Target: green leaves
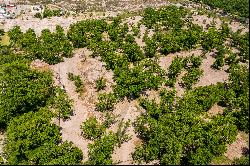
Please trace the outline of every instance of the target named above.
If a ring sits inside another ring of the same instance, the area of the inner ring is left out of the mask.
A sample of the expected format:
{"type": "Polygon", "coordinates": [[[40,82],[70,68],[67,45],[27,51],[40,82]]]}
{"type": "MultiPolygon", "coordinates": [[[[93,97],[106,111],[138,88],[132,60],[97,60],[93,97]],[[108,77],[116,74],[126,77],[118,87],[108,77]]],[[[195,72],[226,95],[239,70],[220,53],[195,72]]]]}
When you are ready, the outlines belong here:
{"type": "Polygon", "coordinates": [[[116,142],[116,137],[114,133],[111,133],[103,135],[100,139],[99,139],[94,142],[93,144],[89,144],[88,146],[89,150],[89,161],[85,164],[96,165],[110,165],[113,163],[112,160],[112,153],[113,153],[116,142]]]}
{"type": "Polygon", "coordinates": [[[116,96],[112,93],[101,93],[103,94],[99,94],[98,99],[98,101],[100,102],[96,103],[96,107],[97,111],[102,111],[100,112],[108,111],[113,109],[114,105],[117,101],[117,100],[116,96]]]}
{"type": "MultiPolygon", "coordinates": [[[[7,128],[7,140],[4,151],[6,155],[8,164],[14,165],[19,164],[27,165],[66,164],[79,164],[82,159],[82,151],[66,142],[58,145],[61,139],[58,127],[54,124],[51,123],[51,118],[55,116],[54,111],[60,113],[63,118],[69,118],[72,112],[70,99],[67,96],[65,92],[57,87],[53,87],[52,73],[42,72],[30,68],[29,60],[21,55],[15,55],[12,54],[8,55],[0,56],[1,60],[0,69],[0,120],[1,128],[7,128]]],[[[31,30],[30,34],[34,33],[31,30]]]]}
{"type": "Polygon", "coordinates": [[[191,91],[187,91],[187,92],[183,98],[179,101],[178,105],[178,109],[189,111],[190,113],[194,113],[196,114],[208,111],[214,104],[222,100],[225,94],[224,85],[220,83],[216,84],[218,85],[213,85],[202,87],[198,87],[191,91]]]}
{"type": "Polygon", "coordinates": [[[19,61],[14,61],[12,62],[1,65],[0,70],[0,88],[2,91],[0,94],[0,122],[2,125],[6,125],[12,117],[31,111],[36,111],[40,106],[45,106],[47,98],[48,98],[52,90],[52,79],[50,73],[42,72],[37,71],[29,69],[29,66],[23,62],[19,61]]]}
{"type": "MultiPolygon", "coordinates": [[[[109,165],[113,164],[112,157],[113,152],[115,147],[118,146],[119,146],[124,142],[129,140],[131,138],[130,137],[126,132],[130,124],[128,120],[127,122],[120,121],[119,125],[118,123],[118,128],[117,132],[111,132],[104,134],[100,135],[102,136],[96,140],[95,141],[93,144],[89,144],[88,146],[89,150],[88,152],[89,160],[84,164],[93,165],[109,165]]],[[[91,122],[93,120],[92,118],[91,122]]],[[[97,123],[95,122],[94,122],[95,124],[97,123]]],[[[92,126],[95,127],[97,126],[92,126]]]]}
{"type": "Polygon", "coordinates": [[[247,32],[243,35],[239,35],[241,34],[238,32],[234,33],[233,33],[232,37],[233,41],[233,46],[235,46],[238,50],[239,48],[240,54],[239,52],[240,58],[240,60],[244,62],[246,62],[246,60],[249,60],[249,32],[247,32]]]}
{"type": "Polygon", "coordinates": [[[8,31],[8,35],[10,38],[10,39],[13,43],[14,45],[16,43],[17,44],[21,38],[23,33],[22,32],[20,26],[15,26],[10,30],[8,31]]]}
{"type": "Polygon", "coordinates": [[[106,86],[106,79],[105,79],[102,77],[98,78],[96,81],[96,85],[97,91],[103,90],[106,86]]]}
{"type": "Polygon", "coordinates": [[[212,49],[222,45],[224,41],[224,38],[222,36],[220,31],[217,31],[215,27],[211,27],[207,30],[209,31],[205,34],[204,35],[203,39],[201,44],[204,50],[209,51],[213,50],[212,49]]]}
{"type": "Polygon", "coordinates": [[[138,63],[132,68],[131,69],[125,68],[123,70],[119,70],[115,71],[115,76],[116,74],[115,80],[117,84],[114,88],[114,92],[121,98],[126,96],[133,97],[139,97],[140,94],[143,90],[151,88],[154,89],[158,88],[161,84],[163,80],[164,71],[160,68],[156,61],[150,60],[151,59],[146,59],[138,63]]]}
{"type": "Polygon", "coordinates": [[[213,8],[218,8],[222,9],[227,12],[232,14],[236,14],[242,17],[248,18],[249,16],[249,1],[245,0],[192,0],[198,2],[199,1],[204,3],[212,7],[213,8]]]}
{"type": "Polygon", "coordinates": [[[87,139],[93,140],[98,138],[105,132],[106,128],[104,125],[100,124],[99,123],[95,117],[91,117],[88,119],[84,122],[83,122],[81,126],[82,132],[83,137],[87,139]]]}
{"type": "Polygon", "coordinates": [[[71,44],[64,33],[64,31],[62,27],[58,26],[56,28],[56,32],[52,33],[47,29],[42,30],[41,36],[37,37],[34,31],[35,30],[30,29],[24,33],[21,32],[20,27],[17,26],[10,30],[8,34],[9,34],[11,42],[17,47],[29,54],[29,56],[33,58],[33,59],[37,58],[42,60],[50,64],[56,64],[62,61],[63,61],[63,57],[71,57],[73,48],[71,44]]]}
{"type": "Polygon", "coordinates": [[[123,46],[122,49],[123,47],[123,51],[129,62],[132,62],[139,61],[143,59],[143,54],[141,50],[140,51],[140,46],[139,46],[135,43],[130,43],[126,42],[123,46]]]}
{"type": "Polygon", "coordinates": [[[169,6],[163,7],[158,10],[156,10],[152,8],[147,8],[145,9],[143,14],[143,18],[142,22],[147,26],[145,27],[151,28],[153,27],[160,22],[161,22],[163,26],[164,26],[168,29],[180,29],[184,23],[182,19],[183,18],[185,17],[186,13],[185,9],[183,8],[179,8],[173,5],[171,5],[169,6]]]}
{"type": "Polygon", "coordinates": [[[55,110],[55,114],[57,115],[60,114],[60,117],[64,119],[68,119],[73,113],[73,108],[72,110],[73,104],[73,100],[69,99],[66,92],[62,89],[59,87],[54,87],[53,92],[47,104],[48,105],[55,110]]]}
{"type": "Polygon", "coordinates": [[[55,146],[42,147],[36,150],[34,155],[32,155],[32,162],[33,164],[35,159],[36,163],[48,165],[77,165],[81,164],[82,156],[82,151],[74,146],[72,142],[68,142],[66,141],[59,145],[55,146]]]}
{"type": "Polygon", "coordinates": [[[13,165],[18,164],[32,164],[36,165],[49,164],[78,164],[82,159],[82,152],[77,148],[73,147],[71,143],[66,142],[59,145],[58,144],[61,139],[58,127],[55,125],[50,123],[53,114],[46,109],[42,109],[35,113],[30,112],[18,117],[14,118],[9,124],[7,128],[7,143],[5,147],[5,152],[8,156],[7,160],[9,164],[13,165]]]}
{"type": "Polygon", "coordinates": [[[202,76],[203,72],[202,70],[194,68],[190,68],[192,69],[189,69],[187,73],[182,77],[183,84],[187,89],[191,89],[192,88],[192,84],[193,86],[197,81],[198,83],[199,78],[202,76]]]}
{"type": "Polygon", "coordinates": [[[216,59],[212,66],[211,67],[215,69],[219,69],[224,66],[225,62],[225,55],[227,52],[226,48],[222,47],[224,46],[219,46],[215,49],[217,49],[216,58],[216,59]]]}
{"type": "Polygon", "coordinates": [[[202,110],[208,110],[213,104],[219,100],[218,92],[221,90],[219,85],[213,87],[211,86],[203,87],[198,90],[190,91],[190,95],[186,93],[183,99],[177,101],[177,104],[173,104],[173,96],[174,92],[170,92],[169,96],[167,91],[163,91],[161,94],[161,101],[159,105],[151,101],[141,100],[140,104],[146,111],[146,113],[140,116],[135,123],[135,130],[143,141],[141,145],[137,146],[135,151],[132,156],[134,160],[139,162],[143,161],[148,162],[154,160],[160,160],[160,164],[208,164],[213,157],[222,155],[226,150],[226,144],[230,143],[235,140],[237,133],[237,128],[235,124],[235,119],[230,115],[218,115],[209,122],[203,121],[199,116],[202,110]],[[206,93],[206,91],[211,91],[212,92],[206,94],[206,98],[202,99],[206,93]],[[164,107],[168,109],[168,111],[164,111],[164,107]],[[200,112],[198,112],[198,107],[200,107],[200,112]]]}
{"type": "Polygon", "coordinates": [[[177,57],[175,58],[174,59],[168,69],[168,76],[171,80],[171,78],[176,78],[181,71],[184,67],[185,65],[183,59],[184,58],[177,57]]]}
{"type": "Polygon", "coordinates": [[[226,90],[227,88],[226,94],[223,100],[223,104],[228,107],[228,111],[232,112],[233,110],[233,116],[237,118],[236,123],[239,129],[248,133],[249,131],[249,126],[248,128],[249,122],[249,76],[247,68],[237,65],[231,68],[230,73],[229,80],[227,84],[226,85],[226,90]]]}
{"type": "Polygon", "coordinates": [[[158,47],[157,43],[158,42],[152,39],[147,38],[145,42],[146,46],[144,47],[145,55],[150,58],[154,57],[156,53],[158,47]]]}
{"type": "Polygon", "coordinates": [[[84,21],[81,21],[74,24],[71,24],[67,34],[68,39],[73,43],[74,47],[79,48],[81,48],[89,45],[91,42],[96,43],[97,43],[102,40],[102,35],[101,35],[106,29],[107,31],[107,25],[106,21],[102,20],[88,20],[84,21]]]}
{"type": "Polygon", "coordinates": [[[81,79],[80,75],[75,75],[72,73],[68,73],[68,79],[72,81],[74,81],[74,83],[76,87],[76,92],[81,94],[79,95],[82,96],[84,91],[84,85],[82,80],[81,79]]]}

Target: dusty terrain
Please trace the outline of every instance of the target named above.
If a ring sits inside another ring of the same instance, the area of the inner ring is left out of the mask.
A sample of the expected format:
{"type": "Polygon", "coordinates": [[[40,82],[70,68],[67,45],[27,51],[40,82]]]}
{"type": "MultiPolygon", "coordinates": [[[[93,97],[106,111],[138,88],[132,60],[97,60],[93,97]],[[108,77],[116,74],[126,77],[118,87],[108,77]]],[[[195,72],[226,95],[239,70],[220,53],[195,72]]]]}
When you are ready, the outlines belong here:
{"type": "MultiPolygon", "coordinates": [[[[88,152],[87,145],[92,142],[81,137],[81,131],[80,126],[89,116],[96,116],[101,122],[103,119],[103,114],[99,112],[95,111],[95,105],[98,93],[95,88],[95,81],[102,75],[107,81],[107,87],[102,92],[110,92],[114,84],[112,72],[105,69],[105,64],[98,59],[90,57],[91,52],[87,48],[75,50],[73,58],[65,58],[64,62],[54,65],[48,65],[38,61],[33,61],[33,66],[37,69],[45,67],[53,71],[55,83],[60,86],[64,86],[68,95],[74,102],[73,104],[74,114],[68,121],[61,121],[60,125],[63,141],[71,141],[83,151],[85,161],[87,160],[88,152]],[[84,97],[80,97],[75,91],[75,87],[72,81],[68,80],[68,74],[69,72],[80,75],[84,84],[84,97]]],[[[19,25],[24,32],[30,28],[32,28],[39,35],[43,29],[47,28],[53,31],[59,23],[66,31],[71,24],[81,20],[92,18],[96,19],[103,18],[110,16],[115,16],[121,13],[120,11],[129,10],[139,10],[151,5],[152,7],[152,2],[148,0],[130,3],[131,0],[125,1],[104,1],[101,0],[96,2],[100,7],[105,9],[105,15],[102,13],[93,13],[93,17],[88,13],[78,15],[74,17],[70,15],[68,18],[60,17],[55,17],[48,19],[39,19],[26,16],[7,21],[4,26],[5,31],[7,31],[16,25],[19,25]],[[141,6],[137,4],[141,2],[141,6]]],[[[210,85],[219,82],[225,82],[228,78],[228,74],[225,70],[227,69],[215,70],[210,67],[216,59],[213,56],[213,52],[206,54],[206,56],[202,63],[201,68],[204,72],[203,75],[194,87],[210,85]]],[[[128,129],[128,134],[132,137],[129,141],[122,144],[121,147],[116,147],[112,157],[115,163],[122,164],[133,164],[131,154],[134,150],[135,146],[140,143],[140,139],[137,136],[132,125],[128,129]]],[[[132,121],[131,123],[144,111],[138,105],[136,100],[129,101],[126,99],[115,105],[114,114],[119,115],[118,120],[132,121]]],[[[159,64],[163,70],[167,70],[174,58],[178,56],[181,57],[187,57],[193,55],[198,56],[202,54],[202,50],[198,48],[193,50],[176,53],[165,56],[161,55],[159,59],[159,64]]],[[[242,154],[242,149],[249,148],[248,143],[243,139],[241,134],[239,133],[235,142],[228,146],[228,150],[224,156],[228,157],[231,161],[234,157],[239,158],[242,154]]],[[[205,31],[208,23],[210,25],[213,19],[205,15],[194,15],[193,17],[194,23],[203,26],[205,31]]],[[[234,32],[238,29],[244,29],[243,32],[248,31],[248,29],[236,22],[230,22],[230,27],[234,32]]],[[[182,96],[185,91],[178,83],[184,72],[179,76],[175,87],[177,91],[177,96],[182,96]]],[[[208,113],[212,116],[222,113],[222,109],[216,104],[208,113]]],[[[145,32],[145,26],[141,25],[140,30],[141,36],[135,40],[142,47],[146,44],[142,41],[142,37],[145,32]]],[[[132,24],[137,24],[142,17],[137,15],[135,18],[128,17],[123,21],[132,24]]],[[[155,91],[147,91],[146,94],[150,99],[156,99],[159,103],[158,93],[155,91]]],[[[157,7],[168,4],[166,1],[158,0],[153,3],[154,7],[157,7]]],[[[216,28],[220,28],[221,20],[215,18],[216,28]]],[[[117,122],[108,130],[117,131],[117,122]]],[[[89,4],[93,3],[93,0],[84,2],[84,3],[89,4]]],[[[54,118],[54,123],[58,124],[58,120],[54,118]]],[[[0,154],[1,152],[1,136],[0,134],[0,154]]]]}
{"type": "MultiPolygon", "coordinates": [[[[240,158],[243,154],[250,153],[248,152],[249,150],[249,143],[246,139],[245,137],[244,139],[245,133],[240,132],[240,134],[239,132],[236,138],[236,141],[231,144],[227,146],[227,153],[226,151],[225,155],[228,159],[232,160],[236,158],[240,158]]],[[[247,139],[249,139],[248,137],[247,139]]]]}

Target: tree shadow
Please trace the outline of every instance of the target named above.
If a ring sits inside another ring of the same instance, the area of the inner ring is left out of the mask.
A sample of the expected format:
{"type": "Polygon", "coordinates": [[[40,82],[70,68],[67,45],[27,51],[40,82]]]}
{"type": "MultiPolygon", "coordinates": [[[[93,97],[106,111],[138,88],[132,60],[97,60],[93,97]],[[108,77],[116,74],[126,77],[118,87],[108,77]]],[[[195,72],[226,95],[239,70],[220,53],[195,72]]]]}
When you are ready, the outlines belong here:
{"type": "Polygon", "coordinates": [[[242,153],[245,157],[246,156],[249,154],[249,148],[245,147],[243,147],[242,149],[242,153]]]}

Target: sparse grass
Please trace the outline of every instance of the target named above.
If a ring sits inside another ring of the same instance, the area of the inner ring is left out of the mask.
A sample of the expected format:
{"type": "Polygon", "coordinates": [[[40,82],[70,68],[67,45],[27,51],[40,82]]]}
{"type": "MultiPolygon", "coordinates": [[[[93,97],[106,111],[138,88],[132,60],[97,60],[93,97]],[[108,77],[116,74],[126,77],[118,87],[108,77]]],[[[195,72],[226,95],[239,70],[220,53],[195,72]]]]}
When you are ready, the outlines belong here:
{"type": "Polygon", "coordinates": [[[8,35],[6,32],[3,37],[2,35],[1,42],[1,44],[4,45],[9,45],[10,44],[10,40],[8,35]]]}
{"type": "Polygon", "coordinates": [[[223,154],[222,156],[214,158],[211,163],[211,165],[231,165],[232,163],[232,161],[225,156],[223,154]]]}

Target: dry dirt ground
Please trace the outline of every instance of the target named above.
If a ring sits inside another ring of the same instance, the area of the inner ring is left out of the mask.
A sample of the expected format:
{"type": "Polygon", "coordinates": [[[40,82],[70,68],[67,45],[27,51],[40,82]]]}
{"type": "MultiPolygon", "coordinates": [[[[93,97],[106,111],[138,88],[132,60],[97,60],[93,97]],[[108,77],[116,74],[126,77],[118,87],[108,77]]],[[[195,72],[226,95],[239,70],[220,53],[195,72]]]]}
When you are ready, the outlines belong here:
{"type": "MultiPolygon", "coordinates": [[[[62,136],[63,141],[71,141],[78,147],[83,151],[85,159],[83,160],[87,161],[87,146],[91,141],[84,139],[81,135],[81,131],[80,127],[83,121],[84,121],[91,116],[97,117],[100,122],[104,120],[103,114],[99,112],[95,111],[95,104],[97,101],[97,93],[95,87],[95,81],[102,75],[107,81],[107,86],[103,92],[109,92],[112,90],[110,85],[114,85],[113,79],[113,73],[105,69],[103,62],[88,56],[91,53],[86,49],[78,49],[75,53],[73,58],[65,59],[65,61],[56,65],[50,66],[55,76],[57,72],[60,77],[60,81],[55,79],[56,85],[63,85],[66,91],[70,97],[74,102],[74,114],[69,120],[65,121],[60,124],[62,136]],[[68,80],[67,72],[68,74],[70,72],[81,76],[84,83],[85,88],[84,97],[79,99],[79,95],[75,92],[75,88],[74,84],[68,80]]],[[[114,162],[121,164],[132,164],[132,158],[131,154],[134,150],[135,146],[139,141],[133,129],[132,124],[128,129],[128,134],[132,137],[129,141],[121,145],[121,147],[115,149],[113,156],[114,162]]],[[[136,101],[132,101],[124,100],[124,101],[117,103],[113,112],[116,115],[120,116],[116,119],[119,121],[123,120],[126,121],[130,120],[131,124],[141,112],[136,101]]],[[[118,122],[111,126],[109,130],[116,131],[118,122]]],[[[54,123],[58,124],[58,120],[54,118],[54,123]]]]}
{"type": "MultiPolygon", "coordinates": [[[[71,141],[83,151],[85,157],[87,157],[87,145],[92,142],[81,138],[80,124],[90,116],[96,116],[101,121],[103,118],[102,114],[95,111],[95,102],[97,102],[97,92],[95,91],[94,84],[95,80],[100,76],[104,76],[108,81],[108,88],[103,91],[111,91],[111,87],[114,83],[112,79],[113,75],[111,71],[106,71],[104,65],[101,61],[89,57],[90,52],[85,49],[76,50],[74,57],[69,59],[64,59],[66,61],[50,67],[54,72],[59,74],[61,78],[61,82],[65,87],[66,91],[74,101],[74,116],[69,120],[61,123],[62,130],[61,131],[63,140],[71,141]],[[75,88],[72,82],[67,79],[67,72],[71,72],[78,75],[81,75],[85,85],[85,89],[84,98],[81,100],[75,92],[75,88]],[[82,60],[81,55],[85,56],[82,60]]],[[[210,67],[214,61],[213,52],[207,54],[201,66],[204,72],[198,83],[193,87],[215,84],[218,82],[222,82],[228,79],[228,73],[225,72],[226,69],[218,70],[214,70],[210,67]]],[[[140,143],[140,139],[136,135],[133,127],[131,125],[128,129],[128,133],[132,138],[127,142],[122,144],[121,147],[116,147],[112,157],[115,163],[122,164],[133,164],[131,154],[134,150],[135,146],[140,143]]],[[[130,120],[132,122],[138,117],[143,110],[139,109],[137,101],[131,101],[125,100],[116,104],[113,114],[120,115],[118,119],[130,120]]],[[[159,60],[159,64],[165,71],[169,67],[173,59],[178,56],[181,57],[187,57],[193,55],[198,56],[202,54],[201,48],[189,51],[185,51],[160,57],[159,60]]],[[[216,105],[208,112],[211,117],[222,112],[222,108],[216,105]]],[[[147,91],[146,94],[150,99],[159,99],[157,91],[147,91]]],[[[129,18],[124,21],[134,25],[142,18],[138,16],[133,19],[129,18]]],[[[137,43],[143,47],[142,36],[145,31],[145,27],[141,25],[141,37],[137,38],[137,43]]],[[[175,87],[177,91],[177,95],[182,96],[185,90],[176,83],[175,87]]],[[[230,145],[228,154],[235,155],[230,152],[230,147],[239,144],[241,148],[241,142],[237,140],[234,144],[230,145]]],[[[113,125],[109,130],[116,131],[117,129],[117,123],[113,125]]],[[[239,157],[241,153],[238,151],[235,157],[239,157]]]]}
{"type": "MultiPolygon", "coordinates": [[[[114,152],[112,156],[112,158],[115,164],[117,162],[118,164],[125,165],[132,164],[132,157],[131,155],[134,151],[135,147],[140,141],[140,140],[137,136],[131,124],[127,132],[131,137],[131,138],[129,141],[122,144],[121,147],[116,147],[114,152]]],[[[122,120],[127,121],[130,120],[132,124],[133,123],[137,117],[141,114],[142,110],[141,109],[140,110],[136,101],[131,101],[125,100],[121,102],[120,102],[117,104],[116,104],[114,112],[116,115],[120,115],[119,120],[124,119],[122,120]]],[[[111,126],[110,130],[116,131],[117,129],[117,125],[112,125],[114,126],[111,126]]]]}
{"type": "MultiPolygon", "coordinates": [[[[74,115],[68,120],[60,123],[63,142],[65,140],[71,141],[84,152],[84,160],[87,160],[88,149],[87,145],[92,142],[84,139],[81,135],[81,131],[80,127],[83,121],[84,121],[91,116],[96,116],[101,122],[104,118],[102,113],[95,111],[95,104],[97,100],[98,93],[95,88],[95,81],[102,75],[107,81],[107,87],[101,92],[109,92],[112,90],[111,86],[115,84],[113,80],[113,73],[105,69],[104,63],[97,59],[90,57],[91,52],[84,48],[75,50],[73,58],[65,58],[64,62],[54,65],[47,65],[38,61],[34,61],[31,65],[35,68],[43,70],[43,66],[52,70],[54,74],[55,84],[61,86],[63,85],[68,95],[73,101],[74,115]],[[72,81],[68,80],[67,74],[69,72],[80,75],[84,84],[84,93],[82,99],[75,91],[75,87],[72,81]],[[55,79],[58,74],[60,79],[55,79]]],[[[36,33],[39,34],[43,28],[55,29],[55,25],[60,24],[66,29],[73,23],[79,20],[90,18],[88,15],[84,18],[79,16],[75,18],[71,17],[67,18],[57,17],[42,20],[31,18],[29,20],[15,19],[5,24],[5,31],[16,25],[20,25],[23,31],[27,30],[29,28],[34,28],[36,33]]],[[[214,63],[213,52],[207,54],[201,66],[204,72],[198,83],[193,87],[215,84],[218,82],[222,82],[228,79],[228,73],[225,72],[226,69],[218,70],[213,70],[210,66],[214,63]]],[[[131,154],[134,150],[135,146],[140,143],[140,139],[136,135],[133,126],[128,127],[128,134],[132,136],[129,141],[122,144],[121,147],[116,147],[112,156],[113,160],[119,164],[133,164],[131,154]]],[[[118,120],[130,120],[132,123],[144,110],[139,107],[136,100],[130,101],[126,100],[120,102],[115,105],[114,114],[119,115],[118,120]]],[[[193,55],[198,56],[202,54],[202,49],[193,49],[195,50],[186,51],[159,57],[159,65],[166,71],[175,57],[185,57],[193,55]]],[[[241,149],[248,146],[241,138],[238,134],[236,142],[228,146],[228,150],[225,155],[229,158],[240,157],[242,154],[241,149]]],[[[200,16],[194,15],[194,23],[201,25],[206,29],[206,25],[211,23],[212,19],[211,19],[204,15],[200,16]]],[[[146,91],[145,95],[152,99],[160,100],[157,91],[146,91]]],[[[146,44],[142,41],[142,37],[145,32],[145,26],[140,26],[141,36],[135,40],[142,47],[146,44]]],[[[222,108],[216,105],[208,112],[210,116],[214,116],[222,111],[222,108]]],[[[127,22],[131,24],[136,24],[141,18],[139,15],[134,18],[128,18],[123,22],[127,22]]],[[[177,82],[175,86],[178,96],[182,96],[184,94],[184,90],[177,82]]],[[[241,24],[232,22],[230,26],[234,31],[242,28],[241,24]]],[[[108,130],[117,131],[117,122],[108,130]]],[[[99,18],[108,16],[108,13],[105,16],[97,15],[91,18],[99,18]]],[[[222,23],[218,20],[217,29],[222,23]]],[[[54,123],[58,124],[58,120],[54,118],[54,123]]],[[[114,12],[109,15],[118,15],[114,12]]],[[[149,164],[158,163],[158,161],[155,161],[149,164]]],[[[182,73],[179,77],[181,78],[182,73]]]]}
{"type": "MultiPolygon", "coordinates": [[[[78,3],[74,1],[70,4],[71,1],[62,1],[58,2],[57,6],[64,7],[78,5],[82,6],[83,4],[87,6],[97,6],[98,11],[90,12],[86,12],[80,13],[75,16],[63,17],[56,17],[41,19],[32,17],[33,14],[26,13],[14,19],[8,19],[4,21],[3,27],[5,31],[9,30],[14,26],[20,26],[22,31],[26,31],[30,28],[34,29],[37,35],[40,35],[42,30],[47,28],[54,32],[56,25],[61,25],[65,30],[65,31],[69,29],[70,24],[76,23],[77,21],[89,19],[99,19],[109,17],[114,17],[120,14],[124,11],[138,11],[143,9],[147,7],[152,7],[157,8],[163,6],[169,5],[184,6],[195,11],[195,7],[196,8],[200,6],[193,3],[180,0],[180,3],[174,3],[162,0],[125,0],[121,1],[113,0],[97,0],[92,0],[88,1],[82,1],[78,3]],[[105,9],[104,11],[99,8],[100,6],[105,9]]],[[[210,18],[206,15],[197,15],[195,12],[193,15],[194,23],[203,26],[204,30],[206,30],[207,25],[211,25],[213,18],[210,18]]],[[[237,22],[233,21],[229,24],[233,31],[235,31],[239,29],[243,29],[243,33],[249,30],[237,22]]],[[[219,18],[215,19],[217,29],[219,28],[222,22],[219,18]]],[[[133,21],[136,22],[137,20],[133,21]]]]}
{"type": "Polygon", "coordinates": [[[4,143],[5,135],[1,130],[0,133],[0,157],[3,152],[3,147],[4,143]]]}
{"type": "MultiPolygon", "coordinates": [[[[70,97],[74,102],[74,114],[69,120],[65,121],[60,124],[62,136],[63,141],[71,141],[83,151],[85,157],[87,157],[87,145],[92,141],[85,140],[81,135],[81,131],[80,127],[83,121],[84,121],[89,117],[95,115],[98,119],[102,119],[103,117],[101,113],[95,111],[95,103],[97,100],[97,93],[95,87],[95,81],[102,75],[107,81],[107,86],[106,91],[110,91],[110,88],[113,83],[112,77],[112,73],[106,70],[103,63],[96,59],[89,57],[90,52],[86,49],[79,49],[75,51],[74,57],[66,59],[64,62],[51,66],[50,66],[55,75],[58,74],[60,79],[55,79],[55,83],[60,86],[60,84],[64,86],[66,91],[70,97]],[[84,92],[83,97],[79,97],[79,94],[75,92],[75,87],[72,81],[68,80],[68,72],[74,73],[76,75],[80,75],[84,84],[84,92]]],[[[57,122],[57,120],[54,121],[57,122]]]]}
{"type": "MultiPolygon", "coordinates": [[[[203,14],[205,15],[198,15],[194,14],[192,17],[193,19],[193,23],[197,24],[203,27],[204,30],[207,31],[207,28],[212,25],[212,24],[214,20],[215,26],[218,30],[221,26],[223,22],[224,21],[222,21],[217,17],[218,18],[214,18],[210,17],[210,19],[207,15],[203,14]]],[[[244,33],[248,31],[249,29],[238,22],[234,21],[233,21],[229,23],[229,26],[233,32],[237,32],[235,31],[242,29],[242,33],[244,33]]]]}
{"type": "Polygon", "coordinates": [[[38,18],[34,18],[31,16],[24,16],[13,19],[6,20],[3,26],[5,31],[7,31],[11,29],[12,27],[16,26],[20,26],[21,30],[24,32],[28,30],[29,28],[34,29],[36,34],[39,35],[40,35],[42,30],[44,29],[48,29],[52,31],[55,31],[56,25],[59,25],[63,27],[66,32],[69,29],[70,25],[77,22],[77,21],[86,20],[91,18],[96,19],[100,19],[105,18],[110,16],[113,17],[117,15],[119,13],[111,12],[106,12],[104,17],[103,13],[100,13],[96,12],[98,13],[93,13],[93,15],[91,17],[89,13],[83,14],[75,17],[71,16],[67,17],[56,17],[40,19],[38,18]]]}
{"type": "Polygon", "coordinates": [[[236,158],[240,158],[243,154],[250,153],[246,151],[249,151],[249,142],[247,141],[249,139],[248,137],[247,140],[246,139],[247,138],[244,138],[246,134],[242,132],[239,132],[236,138],[236,141],[231,144],[227,146],[227,150],[225,154],[224,154],[228,159],[232,160],[236,158]]]}

